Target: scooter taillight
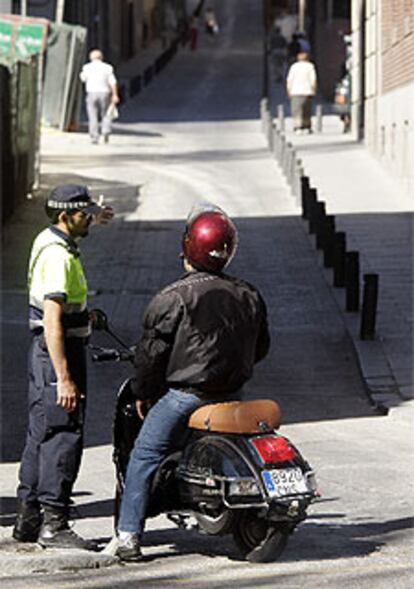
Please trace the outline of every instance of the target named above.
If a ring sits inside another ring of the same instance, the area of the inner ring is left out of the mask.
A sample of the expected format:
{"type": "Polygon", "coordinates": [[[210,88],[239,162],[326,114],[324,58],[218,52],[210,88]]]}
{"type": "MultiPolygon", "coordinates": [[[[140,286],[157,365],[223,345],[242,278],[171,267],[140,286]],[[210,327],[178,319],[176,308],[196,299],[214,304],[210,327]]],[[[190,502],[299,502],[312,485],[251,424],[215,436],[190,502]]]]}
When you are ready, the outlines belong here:
{"type": "Polygon", "coordinates": [[[264,436],[266,437],[261,437],[250,439],[250,441],[257,451],[264,463],[282,462],[292,460],[295,456],[295,451],[290,446],[285,438],[278,436],[264,436]]]}

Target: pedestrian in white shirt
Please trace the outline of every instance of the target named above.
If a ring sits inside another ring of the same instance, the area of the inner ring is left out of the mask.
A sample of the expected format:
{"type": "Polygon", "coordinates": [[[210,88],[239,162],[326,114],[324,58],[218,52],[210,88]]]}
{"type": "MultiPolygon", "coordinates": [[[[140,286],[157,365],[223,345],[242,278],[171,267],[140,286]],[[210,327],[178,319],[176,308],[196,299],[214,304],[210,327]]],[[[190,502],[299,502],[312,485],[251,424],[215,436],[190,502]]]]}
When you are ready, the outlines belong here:
{"type": "Polygon", "coordinates": [[[103,55],[101,51],[95,49],[90,52],[89,56],[90,62],[83,66],[80,76],[86,87],[86,103],[89,127],[89,133],[92,143],[98,143],[99,139],[99,124],[101,121],[101,131],[105,143],[108,142],[111,129],[112,117],[110,105],[115,105],[119,103],[119,99],[117,81],[111,65],[103,61],[103,55]]]}
{"type": "Polygon", "coordinates": [[[290,99],[294,128],[295,133],[312,132],[311,125],[311,118],[312,100],[316,93],[317,85],[317,77],[314,65],[310,62],[308,53],[304,52],[299,52],[297,56],[297,61],[290,67],[287,77],[287,92],[290,99]]]}

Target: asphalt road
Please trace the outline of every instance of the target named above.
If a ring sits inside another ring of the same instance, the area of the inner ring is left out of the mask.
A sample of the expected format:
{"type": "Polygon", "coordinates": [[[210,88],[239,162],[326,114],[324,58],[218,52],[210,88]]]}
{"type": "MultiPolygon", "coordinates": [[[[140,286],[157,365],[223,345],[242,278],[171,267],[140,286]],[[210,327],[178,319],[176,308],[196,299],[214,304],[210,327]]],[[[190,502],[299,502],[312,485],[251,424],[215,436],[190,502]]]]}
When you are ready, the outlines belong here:
{"type": "MultiPolygon", "coordinates": [[[[257,1],[225,0],[218,12],[221,36],[212,43],[202,35],[197,52],[181,51],[166,71],[146,91],[125,105],[110,146],[99,146],[92,152],[86,136],[45,137],[43,148],[44,182],[51,185],[66,179],[81,180],[106,193],[119,214],[111,228],[95,230],[94,239],[85,240],[84,250],[93,306],[105,307],[115,328],[130,342],[138,337],[141,314],[151,295],[179,274],[179,241],[185,215],[196,200],[213,200],[235,218],[240,231],[240,248],[230,271],[258,285],[268,305],[273,344],[269,357],[258,367],[253,381],[246,388],[246,396],[272,396],[281,403],[284,415],[283,432],[294,440],[317,471],[323,499],[310,509],[310,518],[297,529],[279,563],[258,566],[240,562],[230,538],[212,539],[192,531],[175,530],[163,517],[150,521],[145,539],[143,563],[106,569],[2,579],[2,587],[71,587],[120,588],[134,585],[150,589],[185,586],[195,589],[236,587],[254,589],[276,587],[407,588],[412,586],[412,506],[413,474],[403,464],[413,448],[413,430],[403,416],[383,417],[375,415],[367,400],[355,358],[338,305],[318,263],[297,208],[273,159],[268,154],[258,121],[261,84],[261,16],[257,1]]],[[[111,536],[113,470],[109,459],[114,390],[128,369],[121,367],[92,368],[85,458],[76,490],[79,507],[76,529],[85,535],[105,539],[111,536]]],[[[7,495],[11,514],[15,467],[25,423],[20,419],[16,437],[5,445],[10,463],[4,468],[3,496],[7,495]]],[[[22,284],[23,263],[7,276],[13,297],[13,311],[24,313],[24,296],[12,290],[22,284]]],[[[21,326],[9,317],[17,344],[21,326]]],[[[21,396],[13,406],[25,406],[21,396]]],[[[22,214],[21,224],[28,227],[28,220],[22,214]]]]}

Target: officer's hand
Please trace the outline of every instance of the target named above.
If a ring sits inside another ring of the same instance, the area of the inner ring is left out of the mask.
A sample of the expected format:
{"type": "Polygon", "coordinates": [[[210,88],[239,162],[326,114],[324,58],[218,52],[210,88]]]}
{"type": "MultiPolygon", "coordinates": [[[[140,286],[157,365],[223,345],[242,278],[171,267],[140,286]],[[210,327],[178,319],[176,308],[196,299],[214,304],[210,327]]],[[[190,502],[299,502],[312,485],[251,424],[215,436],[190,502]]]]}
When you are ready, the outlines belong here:
{"type": "Polygon", "coordinates": [[[73,381],[68,380],[66,381],[58,381],[57,388],[57,404],[62,406],[69,413],[75,410],[81,395],[78,389],[73,381]]]}
{"type": "Polygon", "coordinates": [[[141,420],[144,420],[145,414],[147,410],[147,403],[144,401],[140,400],[136,400],[135,402],[136,410],[138,415],[141,420]]]}
{"type": "Polygon", "coordinates": [[[109,206],[106,206],[102,208],[102,209],[94,218],[94,223],[97,224],[106,224],[110,222],[114,216],[114,212],[113,208],[109,206]]]}

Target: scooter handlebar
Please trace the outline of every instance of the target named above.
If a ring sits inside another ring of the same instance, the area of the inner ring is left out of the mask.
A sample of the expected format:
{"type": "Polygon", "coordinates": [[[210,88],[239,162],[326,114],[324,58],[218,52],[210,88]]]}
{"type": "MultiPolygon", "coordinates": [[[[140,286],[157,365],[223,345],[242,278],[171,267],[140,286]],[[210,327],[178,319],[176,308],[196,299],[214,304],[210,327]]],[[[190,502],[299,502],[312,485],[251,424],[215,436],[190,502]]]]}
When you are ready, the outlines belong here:
{"type": "Polygon", "coordinates": [[[133,352],[114,349],[104,348],[93,348],[91,356],[93,362],[122,361],[132,361],[133,357],[133,352]]]}

